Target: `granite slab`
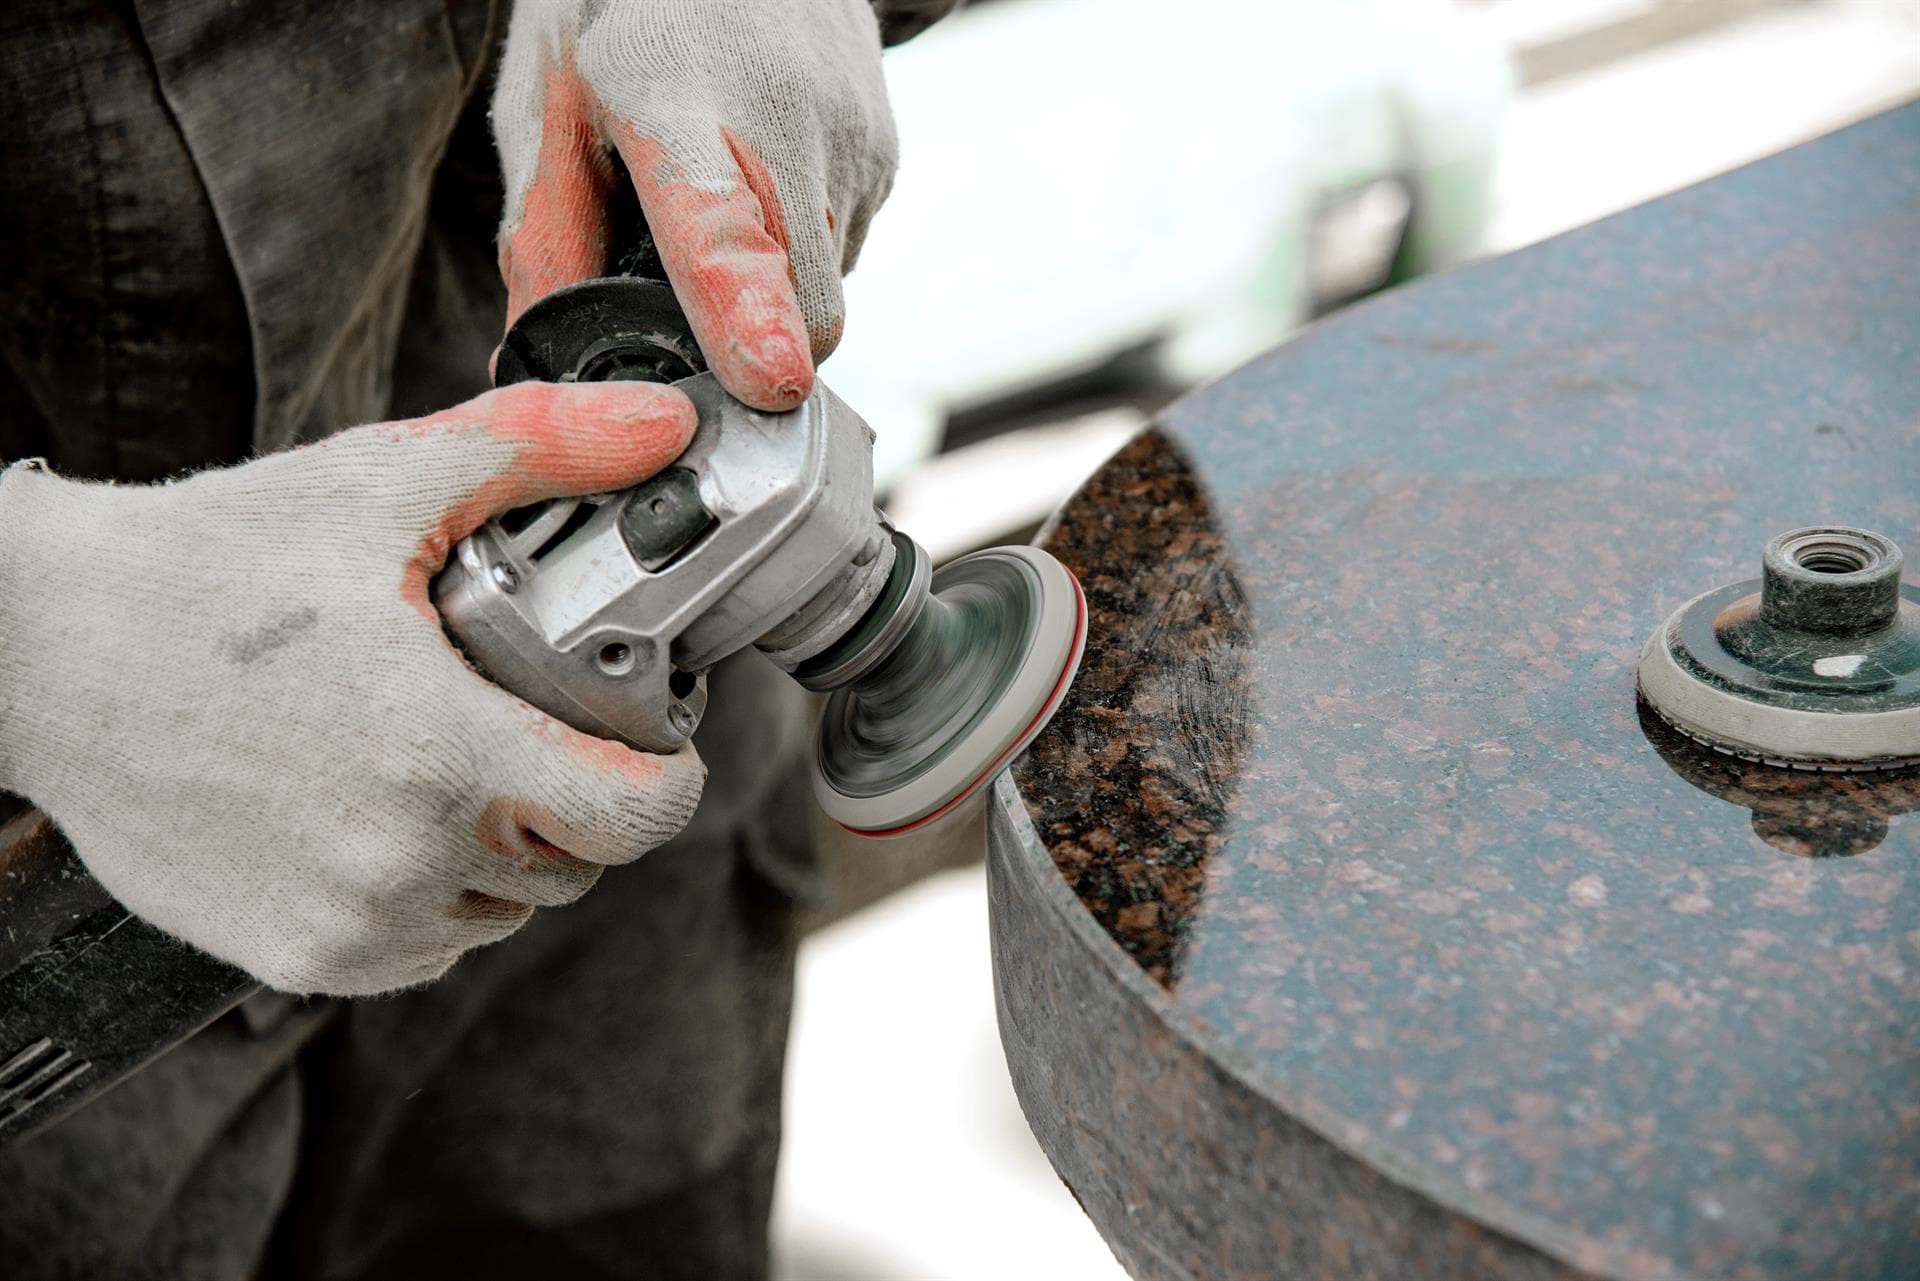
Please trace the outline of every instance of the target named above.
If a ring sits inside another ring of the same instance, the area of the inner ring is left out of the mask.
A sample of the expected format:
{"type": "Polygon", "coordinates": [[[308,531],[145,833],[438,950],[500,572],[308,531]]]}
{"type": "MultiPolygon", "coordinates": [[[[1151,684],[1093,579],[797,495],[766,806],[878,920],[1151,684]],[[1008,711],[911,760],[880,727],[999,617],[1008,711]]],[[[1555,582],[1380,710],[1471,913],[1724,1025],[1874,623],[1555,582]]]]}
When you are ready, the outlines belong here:
{"type": "Polygon", "coordinates": [[[1865,1281],[1920,1277],[1920,771],[1825,776],[1743,764],[1678,737],[1637,703],[1634,660],[1654,626],[1693,595],[1757,573],[1767,537],[1803,523],[1848,522],[1888,533],[1920,563],[1920,104],[1878,118],[1539,246],[1405,288],[1338,316],[1171,409],[1088,480],[1042,536],[1087,589],[1088,657],[1066,707],[996,792],[989,847],[996,974],[1004,1046],[1031,1125],[1124,1264],[1140,1277],[1592,1278],[1865,1281]]]}

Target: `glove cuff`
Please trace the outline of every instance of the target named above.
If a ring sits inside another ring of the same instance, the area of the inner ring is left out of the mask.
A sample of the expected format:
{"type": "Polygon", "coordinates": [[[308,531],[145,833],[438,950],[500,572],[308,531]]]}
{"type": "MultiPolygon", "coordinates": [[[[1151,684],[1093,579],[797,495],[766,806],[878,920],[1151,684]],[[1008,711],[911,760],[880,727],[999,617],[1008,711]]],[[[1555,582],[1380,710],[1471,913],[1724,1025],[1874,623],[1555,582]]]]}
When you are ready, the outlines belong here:
{"type": "Polygon", "coordinates": [[[50,747],[43,732],[47,715],[62,699],[51,676],[61,655],[49,651],[49,644],[60,644],[59,626],[48,618],[85,585],[74,580],[67,534],[87,528],[92,522],[75,511],[93,492],[109,488],[62,479],[49,471],[43,459],[27,459],[0,470],[0,789],[32,796],[30,779],[43,773],[34,763],[44,763],[50,747]]]}

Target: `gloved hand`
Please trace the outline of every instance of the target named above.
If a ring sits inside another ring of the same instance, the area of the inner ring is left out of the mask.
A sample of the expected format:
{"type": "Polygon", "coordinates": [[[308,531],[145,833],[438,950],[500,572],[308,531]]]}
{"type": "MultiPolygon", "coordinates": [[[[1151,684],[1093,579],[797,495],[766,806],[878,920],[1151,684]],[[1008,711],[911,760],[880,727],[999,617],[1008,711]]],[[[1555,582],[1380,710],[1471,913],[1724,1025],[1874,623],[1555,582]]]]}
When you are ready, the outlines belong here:
{"type": "Polygon", "coordinates": [[[897,147],[881,74],[879,32],[868,0],[516,0],[491,114],[506,183],[500,266],[509,290],[508,325],[530,304],[559,287],[604,273],[608,262],[607,205],[614,178],[608,147],[618,148],[672,283],[714,373],[735,397],[764,410],[795,408],[811,390],[813,366],[837,345],[845,313],[839,277],[851,267],[870,220],[892,186],[897,147]]]}
{"type": "Polygon", "coordinates": [[[636,383],[559,386],[532,383],[506,387],[426,419],[360,428],[308,447],[155,487],[73,483],[26,463],[0,473],[0,787],[23,794],[49,812],[99,881],[133,912],[284,991],[366,995],[438,977],[462,951],[512,934],[537,907],[570,903],[592,885],[603,865],[631,860],[676,833],[692,814],[705,774],[693,751],[654,757],[574,732],[481,678],[449,645],[427,593],[452,544],[492,514],[543,498],[619,489],[650,475],[682,451],[696,426],[692,404],[672,388],[636,383]]]}

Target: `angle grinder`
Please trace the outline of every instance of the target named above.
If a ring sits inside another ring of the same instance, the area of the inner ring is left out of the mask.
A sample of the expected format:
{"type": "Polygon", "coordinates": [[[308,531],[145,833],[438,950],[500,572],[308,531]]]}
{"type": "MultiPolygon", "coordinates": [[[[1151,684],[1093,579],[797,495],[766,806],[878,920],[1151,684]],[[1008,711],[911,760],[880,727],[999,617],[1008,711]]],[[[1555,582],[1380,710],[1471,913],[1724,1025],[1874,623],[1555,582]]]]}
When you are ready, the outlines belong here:
{"type": "MultiPolygon", "coordinates": [[[[755,645],[803,687],[828,693],[815,744],[813,789],[826,813],[852,831],[878,837],[907,833],[940,819],[996,777],[1045,724],[1065,695],[1084,648],[1087,609],[1077,581],[1049,555],[1031,547],[992,548],[933,570],[926,552],[874,508],[869,428],[824,385],[790,413],[761,413],[730,397],[708,371],[641,224],[612,276],[564,288],[527,310],[506,337],[496,365],[496,382],[642,380],[674,383],[695,403],[699,424],[687,451],[666,470],[627,491],[539,504],[495,518],[459,545],[434,584],[434,598],[454,639],[482,672],[575,729],[654,751],[672,751],[694,734],[706,707],[705,670],[728,654],[755,645]]],[[[0,1082],[0,1145],[35,1132],[196,1031],[259,988],[248,975],[155,930],[109,898],[44,815],[0,794],[0,1082]]]]}
{"type": "Polygon", "coordinates": [[[808,690],[828,692],[815,743],[812,790],[826,814],[851,831],[876,837],[910,832],[950,812],[992,780],[1043,727],[1063,698],[1080,661],[1086,633],[1086,601],[1074,577],[1047,553],[1024,545],[986,549],[933,571],[927,553],[873,506],[872,429],[822,384],[794,411],[762,413],[731,397],[709,372],[669,284],[641,273],[654,260],[644,239],[627,273],[561,288],[528,309],[507,334],[496,364],[496,383],[637,380],[673,383],[696,405],[699,426],[681,458],[648,481],[618,493],[546,502],[498,517],[461,542],[434,584],[434,603],[465,654],[493,681],[578,730],[654,752],[671,752],[693,736],[706,706],[706,670],[751,644],[808,690]]]}

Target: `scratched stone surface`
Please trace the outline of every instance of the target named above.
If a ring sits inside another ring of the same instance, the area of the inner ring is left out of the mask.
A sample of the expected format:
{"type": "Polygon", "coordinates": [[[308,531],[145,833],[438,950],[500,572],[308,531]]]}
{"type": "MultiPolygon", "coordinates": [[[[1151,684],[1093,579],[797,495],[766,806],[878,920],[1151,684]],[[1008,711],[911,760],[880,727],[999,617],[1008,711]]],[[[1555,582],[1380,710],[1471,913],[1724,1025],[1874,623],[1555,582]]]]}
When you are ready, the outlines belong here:
{"type": "Polygon", "coordinates": [[[1174,407],[1085,484],[1044,538],[1085,585],[1091,611],[1087,659],[1067,705],[1001,789],[990,848],[997,981],[1008,1059],[1036,1134],[1136,1276],[1606,1277],[1896,1281],[1920,1273],[1920,771],[1821,777],[1732,762],[1675,736],[1635,702],[1638,648],[1674,607],[1715,585],[1758,576],[1762,544],[1781,528],[1838,521],[1886,532],[1920,565],[1920,106],[1916,104],[1537,247],[1419,284],[1343,314],[1174,407]]]}

